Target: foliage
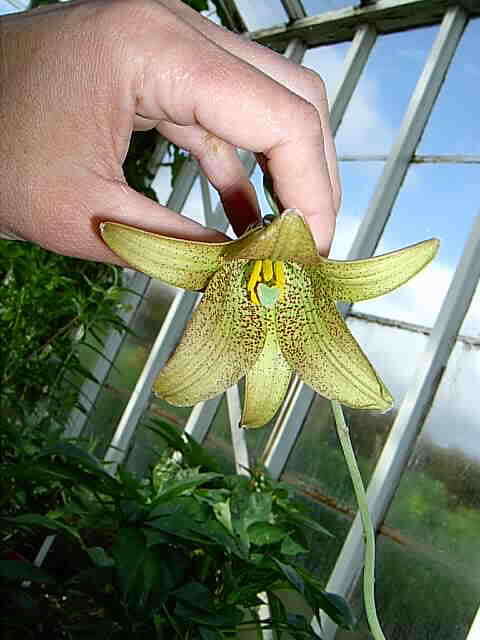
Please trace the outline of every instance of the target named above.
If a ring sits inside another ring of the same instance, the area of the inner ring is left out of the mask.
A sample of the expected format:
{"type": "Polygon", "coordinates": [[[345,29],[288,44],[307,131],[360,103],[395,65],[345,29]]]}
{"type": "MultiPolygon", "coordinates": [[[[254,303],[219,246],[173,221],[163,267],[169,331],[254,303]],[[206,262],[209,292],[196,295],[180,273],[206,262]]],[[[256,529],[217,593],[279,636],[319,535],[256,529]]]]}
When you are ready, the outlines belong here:
{"type": "Polygon", "coordinates": [[[192,439],[180,437],[172,427],[159,423],[151,425],[171,446],[154,469],[150,479],[142,481],[121,468],[113,478],[94,457],[70,442],[57,443],[32,457],[31,461],[0,467],[0,480],[8,473],[22,487],[34,479],[62,483],[64,504],[46,513],[28,513],[0,518],[5,549],[0,564],[4,607],[1,622],[11,640],[25,636],[80,639],[87,637],[123,638],[132,633],[138,638],[155,638],[167,633],[176,638],[218,639],[233,636],[241,629],[273,628],[280,632],[287,630],[295,638],[316,637],[306,616],[289,613],[282,601],[282,593],[291,590],[298,592],[316,616],[322,610],[347,629],[355,624],[347,604],[339,597],[325,592],[317,579],[298,565],[297,558],[307,552],[305,528],[329,535],[293,498],[291,487],[270,479],[260,468],[245,476],[218,474],[215,463],[192,439]],[[34,531],[57,532],[58,539],[43,569],[38,569],[20,555],[23,539],[34,531]],[[267,596],[271,606],[271,617],[261,621],[257,608],[267,596]],[[31,583],[27,590],[21,585],[26,579],[31,583]]]}
{"type": "Polygon", "coordinates": [[[65,375],[67,371],[73,384],[75,373],[87,378],[91,375],[81,362],[80,349],[89,345],[90,350],[97,351],[102,344],[102,335],[108,325],[122,331],[124,327],[117,316],[123,291],[117,268],[72,259],[47,252],[37,247],[15,242],[2,242],[0,246],[0,316],[2,327],[2,340],[0,344],[0,411],[3,430],[0,434],[2,455],[7,458],[10,454],[7,444],[21,440],[18,429],[26,428],[47,429],[51,424],[61,425],[67,413],[79,403],[75,386],[66,384],[65,375]]]}

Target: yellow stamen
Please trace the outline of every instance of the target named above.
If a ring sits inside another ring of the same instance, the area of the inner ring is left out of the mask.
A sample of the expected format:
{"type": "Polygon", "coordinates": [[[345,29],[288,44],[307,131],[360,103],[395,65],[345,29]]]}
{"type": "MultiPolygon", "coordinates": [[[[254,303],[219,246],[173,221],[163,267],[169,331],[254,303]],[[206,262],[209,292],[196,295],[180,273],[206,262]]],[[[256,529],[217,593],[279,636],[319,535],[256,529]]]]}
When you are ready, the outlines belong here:
{"type": "MultiPolygon", "coordinates": [[[[258,282],[261,280],[260,275],[262,268],[262,260],[257,260],[254,264],[247,286],[247,290],[253,294],[254,290],[258,282]]],[[[253,300],[253,295],[252,296],[252,302],[253,300]]]]}
{"type": "Polygon", "coordinates": [[[271,281],[273,277],[273,275],[272,260],[268,259],[264,259],[263,262],[263,271],[264,281],[267,282],[271,281]]]}
{"type": "Polygon", "coordinates": [[[285,286],[285,274],[283,264],[281,261],[275,261],[274,264],[274,268],[276,285],[281,289],[283,290],[285,286]]]}
{"type": "Polygon", "coordinates": [[[269,283],[269,287],[280,289],[280,300],[282,299],[285,287],[285,274],[283,262],[279,261],[274,262],[268,258],[263,260],[256,260],[253,265],[247,284],[247,290],[251,302],[256,305],[262,304],[257,293],[257,285],[262,282],[269,283]]]}
{"type": "Polygon", "coordinates": [[[260,302],[258,297],[255,291],[251,289],[250,294],[251,302],[256,305],[260,305],[260,302]]]}

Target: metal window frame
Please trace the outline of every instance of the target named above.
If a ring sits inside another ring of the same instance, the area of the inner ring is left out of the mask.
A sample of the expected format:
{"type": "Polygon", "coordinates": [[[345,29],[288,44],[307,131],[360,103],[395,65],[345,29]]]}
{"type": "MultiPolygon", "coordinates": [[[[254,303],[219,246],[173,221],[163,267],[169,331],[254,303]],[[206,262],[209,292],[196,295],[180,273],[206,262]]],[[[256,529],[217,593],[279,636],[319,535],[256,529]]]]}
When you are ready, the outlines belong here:
{"type": "MultiPolygon", "coordinates": [[[[452,5],[451,0],[380,0],[366,6],[354,6],[343,9],[325,12],[298,20],[291,24],[257,30],[251,34],[251,38],[278,51],[283,51],[291,39],[298,38],[307,44],[308,48],[349,41],[353,39],[359,24],[371,24],[379,36],[410,29],[435,25],[441,22],[445,13],[452,5]]],[[[480,15],[480,5],[477,0],[457,0],[454,6],[459,6],[472,15],[480,15]]]]}
{"type": "Polygon", "coordinates": [[[307,17],[307,14],[305,10],[303,5],[302,0],[281,0],[283,6],[290,20],[293,21],[307,17]]]}

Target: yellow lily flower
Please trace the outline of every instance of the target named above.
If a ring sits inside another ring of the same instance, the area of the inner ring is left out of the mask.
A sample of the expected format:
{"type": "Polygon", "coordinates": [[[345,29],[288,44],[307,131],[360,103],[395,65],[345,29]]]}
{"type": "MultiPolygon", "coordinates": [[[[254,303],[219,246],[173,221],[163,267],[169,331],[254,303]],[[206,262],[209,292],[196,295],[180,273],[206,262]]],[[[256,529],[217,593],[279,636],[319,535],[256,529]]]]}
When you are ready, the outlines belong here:
{"type": "Polygon", "coordinates": [[[189,406],[217,395],[246,376],[245,399],[241,424],[245,427],[263,427],[275,414],[284,400],[293,372],[320,394],[354,408],[385,411],[393,405],[392,397],[355,340],[336,308],[336,301],[356,302],[385,294],[406,282],[432,260],[440,244],[435,238],[388,254],[362,260],[338,261],[326,259],[319,255],[309,228],[296,210],[287,210],[269,224],[255,228],[236,240],[219,243],[206,243],[170,238],[113,222],[104,222],[101,226],[102,238],[111,249],[134,268],[177,287],[205,292],[176,350],[154,383],[154,392],[173,405],[189,406]]]}

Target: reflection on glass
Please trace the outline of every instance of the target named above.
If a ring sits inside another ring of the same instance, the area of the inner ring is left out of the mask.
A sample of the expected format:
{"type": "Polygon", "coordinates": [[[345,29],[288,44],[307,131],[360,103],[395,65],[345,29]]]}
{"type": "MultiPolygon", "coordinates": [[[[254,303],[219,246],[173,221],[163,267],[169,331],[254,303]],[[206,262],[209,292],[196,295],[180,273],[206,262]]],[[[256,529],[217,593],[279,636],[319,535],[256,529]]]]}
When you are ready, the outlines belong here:
{"type": "Polygon", "coordinates": [[[356,310],[421,325],[432,326],[442,303],[477,212],[478,188],[480,177],[480,165],[411,165],[376,253],[383,253],[436,236],[441,242],[439,253],[431,265],[401,288],[386,296],[354,305],[356,310]]]}
{"type": "Polygon", "coordinates": [[[404,32],[379,37],[371,52],[369,59],[348,107],[338,133],[336,142],[339,153],[379,154],[388,152],[395,138],[409,100],[437,32],[437,26],[404,32]]]}
{"type": "MultiPolygon", "coordinates": [[[[282,479],[292,483],[301,490],[302,494],[316,505],[320,523],[325,524],[324,517],[331,523],[332,531],[337,537],[333,540],[312,540],[312,557],[308,560],[312,567],[318,567],[319,577],[326,581],[333,566],[356,510],[356,504],[350,480],[336,436],[329,402],[317,395],[288,462],[282,479]]],[[[399,405],[415,370],[419,354],[423,351],[426,339],[424,335],[397,328],[384,326],[350,317],[349,326],[379,374],[391,390],[396,400],[394,410],[384,414],[345,409],[346,417],[350,427],[353,445],[357,454],[361,471],[365,482],[369,479],[398,410],[399,405]]]]}
{"type": "MultiPolygon", "coordinates": [[[[386,635],[397,640],[416,639],[464,640],[480,602],[480,548],[477,542],[480,523],[480,421],[474,404],[480,381],[480,353],[478,348],[457,342],[419,440],[400,484],[380,535],[376,582],[380,616],[385,626],[386,635]]],[[[360,594],[358,588],[354,600],[360,611],[360,594]]],[[[356,638],[368,638],[363,630],[356,638]]],[[[352,636],[339,635],[344,640],[352,636]]]]}
{"type": "Polygon", "coordinates": [[[480,20],[471,20],[467,27],[458,47],[451,65],[445,82],[440,93],[420,144],[418,153],[425,154],[480,154],[480,137],[478,133],[478,105],[480,101],[480,64],[478,56],[478,44],[480,37],[480,20]]]}

